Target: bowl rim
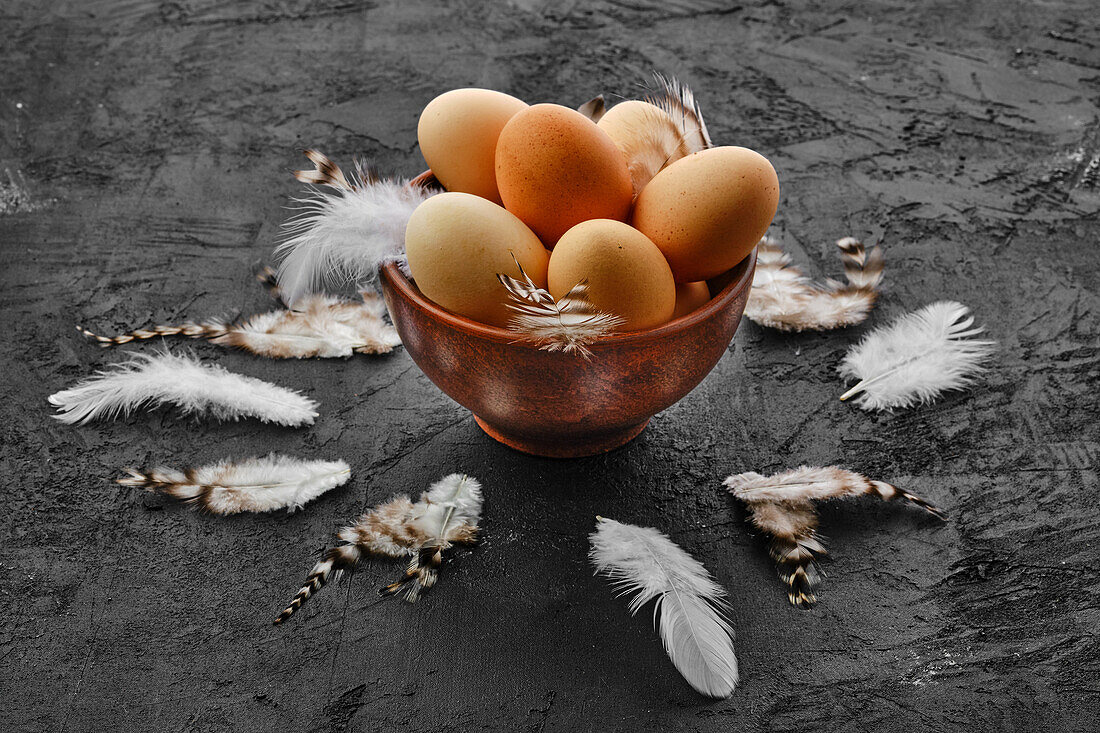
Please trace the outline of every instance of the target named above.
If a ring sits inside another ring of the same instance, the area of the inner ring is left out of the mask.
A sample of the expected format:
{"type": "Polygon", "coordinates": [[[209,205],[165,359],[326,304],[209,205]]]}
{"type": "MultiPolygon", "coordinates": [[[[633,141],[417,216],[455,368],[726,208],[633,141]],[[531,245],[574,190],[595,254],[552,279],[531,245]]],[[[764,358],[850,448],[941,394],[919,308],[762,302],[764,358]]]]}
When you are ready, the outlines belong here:
{"type": "MultiPolygon", "coordinates": [[[[749,255],[725,272],[734,274],[729,283],[703,306],[690,313],[655,327],[638,331],[619,332],[600,337],[587,345],[588,350],[597,351],[603,348],[653,340],[688,330],[712,317],[729,306],[744,290],[750,286],[757,254],[755,245],[749,255]]],[[[388,284],[404,298],[414,304],[434,319],[462,332],[497,341],[537,347],[517,339],[516,332],[500,327],[481,323],[450,311],[427,299],[402,272],[395,261],[382,265],[381,271],[388,284]]]]}

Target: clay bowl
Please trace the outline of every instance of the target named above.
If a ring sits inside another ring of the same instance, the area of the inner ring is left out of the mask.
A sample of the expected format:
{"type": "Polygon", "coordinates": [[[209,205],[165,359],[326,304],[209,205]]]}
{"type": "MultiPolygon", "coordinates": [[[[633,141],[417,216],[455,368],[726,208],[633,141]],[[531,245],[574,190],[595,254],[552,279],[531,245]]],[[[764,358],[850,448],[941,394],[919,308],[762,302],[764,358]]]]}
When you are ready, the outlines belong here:
{"type": "Polygon", "coordinates": [[[472,412],[478,425],[495,440],[526,453],[563,458],[587,456],[612,450],[638,436],[653,415],[676,403],[702,381],[725,352],[739,324],[751,286],[756,259],[755,249],[748,258],[709,284],[716,295],[705,306],[681,318],[649,330],[609,335],[590,344],[591,360],[573,354],[551,353],[515,340],[515,335],[504,329],[482,324],[452,313],[426,299],[393,263],[382,268],[383,292],[391,317],[411,358],[442,391],[472,412]]]}

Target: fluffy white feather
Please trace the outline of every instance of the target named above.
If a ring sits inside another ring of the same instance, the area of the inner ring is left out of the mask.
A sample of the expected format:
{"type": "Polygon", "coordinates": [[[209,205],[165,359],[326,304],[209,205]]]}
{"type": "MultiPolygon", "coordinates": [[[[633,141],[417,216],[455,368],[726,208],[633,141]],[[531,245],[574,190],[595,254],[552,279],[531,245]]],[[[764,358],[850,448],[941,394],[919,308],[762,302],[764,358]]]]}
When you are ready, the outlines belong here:
{"type": "Polygon", "coordinates": [[[272,454],[263,458],[252,458],[237,462],[225,460],[214,464],[182,471],[169,468],[159,468],[149,471],[127,469],[128,475],[118,480],[119,484],[150,489],[190,504],[214,514],[233,514],[243,512],[268,512],[286,508],[291,513],[326,492],[347,482],[351,473],[349,465],[343,461],[304,460],[272,454]]]}
{"type": "Polygon", "coordinates": [[[435,193],[401,180],[384,180],[361,174],[346,175],[326,158],[310,151],[321,172],[299,178],[331,186],[333,193],[314,189],[309,196],[298,200],[304,210],[286,224],[287,238],[274,252],[280,261],[277,280],[290,305],[327,284],[365,283],[373,279],[382,263],[403,259],[405,230],[413,209],[435,193]]]}
{"type": "Polygon", "coordinates": [[[655,601],[655,619],[666,650],[672,662],[692,687],[702,694],[717,698],[725,698],[731,695],[738,681],[737,663],[732,643],[732,630],[721,613],[726,607],[725,592],[700,563],[656,529],[621,523],[599,517],[596,531],[590,537],[590,558],[597,570],[611,579],[621,594],[631,594],[629,609],[633,615],[650,601],[655,601]]]}
{"type": "Polygon", "coordinates": [[[120,414],[126,415],[142,405],[174,405],[184,414],[209,414],[224,421],[252,417],[268,423],[290,426],[312,424],[317,416],[317,403],[297,392],[254,378],[236,374],[216,365],[203,365],[192,355],[180,355],[164,352],[150,355],[136,354],[128,361],[112,365],[70,388],[51,395],[47,400],[61,411],[55,418],[68,424],[83,424],[99,418],[112,418],[120,414]]]}
{"type": "Polygon", "coordinates": [[[882,410],[930,402],[944,391],[963,389],[971,385],[996,346],[994,341],[968,338],[985,332],[983,327],[973,327],[974,319],[966,306],[956,302],[940,301],[898,318],[890,325],[876,329],[849,350],[838,370],[842,376],[860,381],[839,398],[845,400],[862,392],[856,404],[866,410],[882,410]]]}

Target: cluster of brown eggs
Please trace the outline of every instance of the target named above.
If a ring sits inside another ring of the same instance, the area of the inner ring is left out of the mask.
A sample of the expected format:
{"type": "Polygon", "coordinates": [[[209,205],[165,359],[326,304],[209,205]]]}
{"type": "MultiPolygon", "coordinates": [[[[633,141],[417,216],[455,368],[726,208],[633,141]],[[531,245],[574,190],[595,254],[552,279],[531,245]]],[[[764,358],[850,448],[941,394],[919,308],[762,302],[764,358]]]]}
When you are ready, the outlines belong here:
{"type": "Polygon", "coordinates": [[[579,282],[587,281],[586,298],[599,310],[621,317],[623,331],[651,328],[692,311],[712,297],[706,281],[725,272],[746,257],[769,226],[778,205],[779,188],[776,173],[766,158],[744,147],[694,147],[681,137],[664,135],[664,130],[679,130],[666,110],[637,99],[616,104],[597,123],[573,109],[554,104],[529,105],[509,95],[484,89],[458,89],[434,98],[419,117],[418,136],[423,157],[446,191],[427,200],[414,211],[405,233],[409,268],[422,294],[449,310],[487,324],[505,326],[511,315],[497,273],[520,277],[517,261],[529,278],[559,299],[579,282]]]}

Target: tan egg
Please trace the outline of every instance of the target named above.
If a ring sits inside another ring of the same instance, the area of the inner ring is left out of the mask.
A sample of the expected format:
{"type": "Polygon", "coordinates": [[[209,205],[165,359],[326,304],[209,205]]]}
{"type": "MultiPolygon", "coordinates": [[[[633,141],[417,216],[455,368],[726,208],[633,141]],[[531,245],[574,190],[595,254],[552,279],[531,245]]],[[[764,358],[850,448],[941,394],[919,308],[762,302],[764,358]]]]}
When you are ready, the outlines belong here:
{"type": "Polygon", "coordinates": [[[740,147],[717,147],[698,152],[677,161],[657,174],[642,191],[635,204],[632,225],[651,239],[665,255],[678,282],[691,282],[709,279],[727,271],[747,256],[766,231],[776,213],[779,197],[779,185],[775,171],[767,159],[754,151],[740,147]]]}
{"type": "Polygon", "coordinates": [[[691,313],[706,304],[712,298],[706,282],[699,281],[697,282],[677,283],[675,307],[672,318],[675,319],[691,313]]]}
{"type": "Polygon", "coordinates": [[[486,199],[466,193],[449,192],[439,194],[425,201],[416,208],[407,225],[405,239],[409,268],[417,286],[425,296],[448,310],[486,324],[505,326],[512,314],[506,306],[507,292],[496,277],[499,272],[514,277],[521,276],[512,255],[539,287],[545,287],[549,254],[531,230],[512,214],[486,199]]]}
{"type": "Polygon", "coordinates": [[[636,196],[657,173],[673,162],[688,155],[691,151],[679,129],[668,113],[654,105],[640,100],[630,100],[615,105],[596,123],[616,144],[626,159],[636,196]]]}
{"type": "Polygon", "coordinates": [[[537,104],[520,111],[506,124],[499,137],[496,154],[496,170],[497,182],[504,206],[527,224],[548,247],[552,248],[560,237],[572,226],[586,220],[604,218],[624,221],[629,216],[633,190],[626,162],[613,141],[588,118],[576,111],[559,105],[537,104]]]}
{"type": "Polygon", "coordinates": [[[495,170],[495,149],[500,132],[511,117],[528,106],[522,101],[501,92],[475,88],[467,88],[449,91],[433,99],[424,109],[419,120],[417,133],[422,154],[429,167],[447,191],[471,193],[500,204],[501,199],[497,189],[495,170]]]}
{"type": "Polygon", "coordinates": [[[675,307],[676,289],[671,270],[656,246],[642,234],[628,225],[615,220],[597,219],[577,224],[564,234],[551,254],[547,278],[549,292],[556,298],[562,297],[580,281],[587,280],[587,298],[597,309],[617,315],[626,320],[621,330],[641,330],[659,325],[671,319],[675,307]]]}

